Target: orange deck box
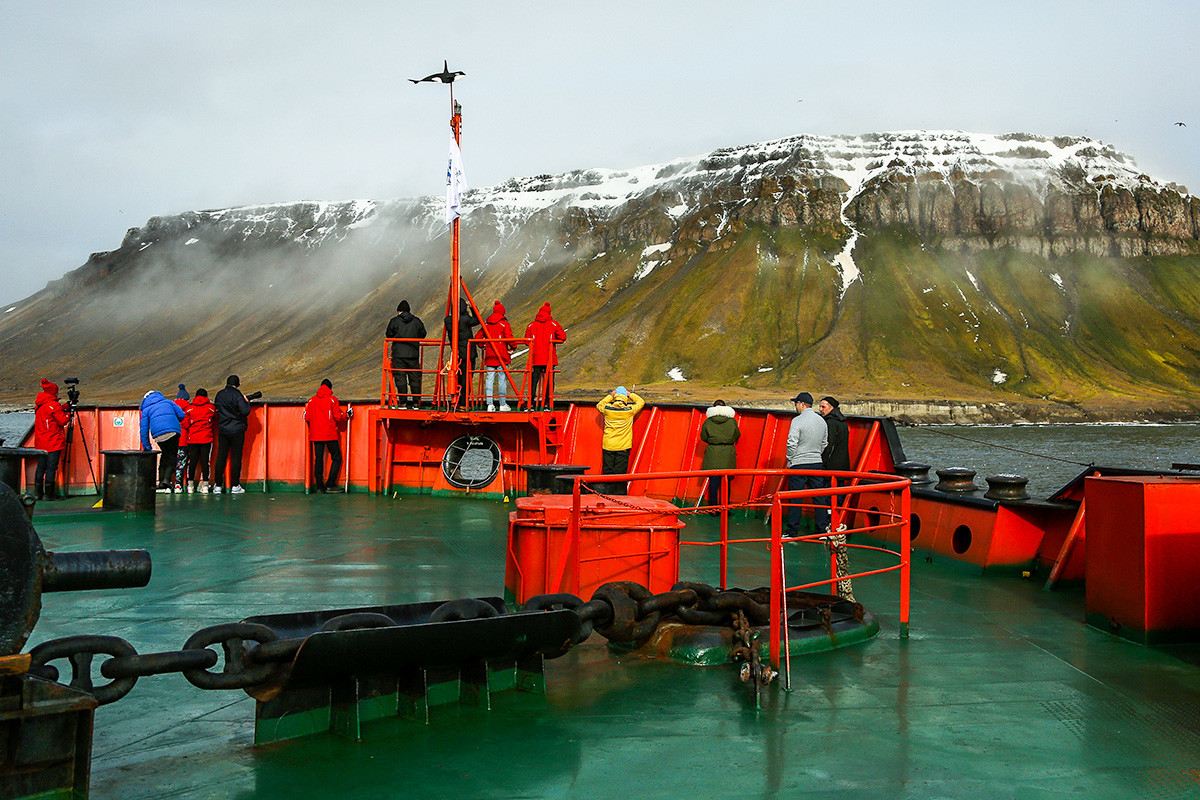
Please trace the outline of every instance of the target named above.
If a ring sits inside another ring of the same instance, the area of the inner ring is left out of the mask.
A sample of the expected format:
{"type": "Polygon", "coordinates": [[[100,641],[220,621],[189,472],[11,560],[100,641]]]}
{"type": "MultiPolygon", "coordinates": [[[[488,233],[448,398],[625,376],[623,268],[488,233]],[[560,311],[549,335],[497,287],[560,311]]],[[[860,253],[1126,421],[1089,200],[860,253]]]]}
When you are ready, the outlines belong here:
{"type": "Polygon", "coordinates": [[[678,518],[678,508],[665,500],[621,495],[619,503],[589,494],[581,499],[580,551],[572,552],[569,523],[573,498],[568,495],[540,495],[516,499],[516,510],[510,514],[505,583],[506,598],[521,605],[536,594],[570,592],[588,601],[597,587],[611,581],[633,581],[646,586],[654,593],[668,591],[679,579],[679,531],[685,526],[678,518]]]}
{"type": "Polygon", "coordinates": [[[1085,488],[1087,543],[1085,562],[1086,610],[1088,624],[1145,644],[1200,641],[1200,539],[1200,479],[1168,476],[1112,476],[1086,478],[1085,488]]]}

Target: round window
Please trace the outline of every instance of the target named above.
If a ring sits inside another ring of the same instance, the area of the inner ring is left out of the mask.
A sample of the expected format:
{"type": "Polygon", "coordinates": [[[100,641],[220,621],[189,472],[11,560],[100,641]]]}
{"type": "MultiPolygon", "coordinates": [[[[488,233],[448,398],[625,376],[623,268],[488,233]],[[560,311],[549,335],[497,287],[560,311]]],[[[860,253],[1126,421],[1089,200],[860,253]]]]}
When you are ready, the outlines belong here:
{"type": "Polygon", "coordinates": [[[488,437],[479,435],[465,435],[453,440],[447,447],[442,460],[442,472],[448,483],[457,488],[466,489],[477,489],[485,487],[493,482],[500,468],[502,455],[496,442],[488,437]]]}

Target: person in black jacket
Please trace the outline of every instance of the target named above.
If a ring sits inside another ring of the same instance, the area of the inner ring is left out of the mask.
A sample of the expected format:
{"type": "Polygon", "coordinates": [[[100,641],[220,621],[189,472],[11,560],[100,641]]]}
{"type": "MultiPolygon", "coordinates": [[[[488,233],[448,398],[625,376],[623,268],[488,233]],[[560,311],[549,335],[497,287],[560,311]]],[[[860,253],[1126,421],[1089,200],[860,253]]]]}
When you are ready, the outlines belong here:
{"type": "MultiPolygon", "coordinates": [[[[476,347],[471,344],[468,350],[468,343],[473,335],[473,329],[480,324],[478,318],[473,315],[466,299],[460,297],[459,304],[458,333],[458,381],[459,385],[458,408],[466,407],[469,376],[467,368],[469,355],[469,363],[472,371],[475,367],[476,355],[476,347]]],[[[445,330],[445,342],[450,343],[451,337],[452,315],[447,315],[444,320],[445,330]]]]}
{"type": "Polygon", "coordinates": [[[228,459],[229,465],[229,494],[244,494],[240,481],[243,449],[248,416],[251,410],[248,399],[240,390],[240,378],[236,375],[229,375],[225,388],[217,393],[214,402],[217,426],[217,445],[213,493],[220,494],[225,486],[225,468],[228,459]]]}
{"type": "MultiPolygon", "coordinates": [[[[418,408],[421,401],[422,377],[420,366],[420,348],[416,342],[392,342],[390,355],[393,377],[398,397],[397,402],[400,407],[409,408],[411,395],[411,407],[418,408]]],[[[386,329],[385,338],[422,339],[427,335],[426,329],[421,319],[412,314],[408,300],[402,300],[397,307],[397,315],[390,320],[386,329]]]]}
{"type": "Polygon", "coordinates": [[[818,407],[819,413],[824,417],[828,430],[828,442],[822,453],[822,464],[824,469],[848,471],[852,469],[850,459],[848,444],[848,425],[845,417],[839,408],[839,400],[830,396],[821,397],[818,407]]]}

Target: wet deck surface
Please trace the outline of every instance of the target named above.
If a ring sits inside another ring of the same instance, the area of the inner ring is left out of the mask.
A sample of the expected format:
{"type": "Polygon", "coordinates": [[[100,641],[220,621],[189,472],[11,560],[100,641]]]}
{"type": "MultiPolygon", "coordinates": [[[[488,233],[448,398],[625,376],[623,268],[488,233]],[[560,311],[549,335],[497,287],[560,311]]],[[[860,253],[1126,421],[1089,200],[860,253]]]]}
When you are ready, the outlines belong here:
{"type": "MultiPolygon", "coordinates": [[[[241,691],[200,691],[177,675],[143,678],[126,698],[97,711],[91,797],[106,800],[157,798],[449,797],[453,798],[810,797],[833,798],[1200,798],[1200,675],[1195,648],[1149,650],[1084,626],[1082,591],[1042,592],[1039,581],[976,577],[923,562],[913,568],[912,638],[899,640],[896,575],[856,582],[856,594],[881,622],[881,635],[864,645],[793,659],[793,692],[772,686],[760,712],[731,667],[686,667],[610,653],[599,636],[547,666],[548,695],[497,694],[491,712],[458,705],[435,707],[430,726],[396,718],[370,723],[360,744],[325,735],[253,747],[254,701],[241,691]]],[[[157,516],[88,512],[83,498],[56,505],[34,523],[47,549],[149,548],[154,560],[153,580],[146,589],[48,595],[31,644],[73,633],[121,635],[142,652],[179,649],[197,628],[259,614],[502,594],[506,516],[512,505],[484,501],[249,493],[243,496],[161,497],[157,516]]],[[[765,584],[766,555],[756,551],[734,557],[733,584],[765,584]]],[[[710,566],[684,554],[683,578],[716,582],[710,566]]],[[[689,517],[688,539],[712,522],[689,517]]],[[[855,566],[884,563],[876,557],[859,555],[855,566]]],[[[765,530],[760,521],[747,521],[752,536],[765,530]]]]}

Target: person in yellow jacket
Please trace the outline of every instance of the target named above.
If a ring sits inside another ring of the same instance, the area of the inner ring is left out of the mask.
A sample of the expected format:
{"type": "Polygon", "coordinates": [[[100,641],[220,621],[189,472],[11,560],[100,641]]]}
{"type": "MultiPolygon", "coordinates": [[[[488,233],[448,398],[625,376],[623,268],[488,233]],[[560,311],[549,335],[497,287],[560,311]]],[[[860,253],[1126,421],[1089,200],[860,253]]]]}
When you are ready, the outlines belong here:
{"type": "Polygon", "coordinates": [[[622,474],[628,472],[630,451],[632,447],[634,418],[645,405],[645,401],[635,393],[628,390],[623,386],[618,386],[615,390],[605,397],[597,404],[597,408],[604,417],[604,427],[602,443],[603,455],[602,474],[622,474]]]}

